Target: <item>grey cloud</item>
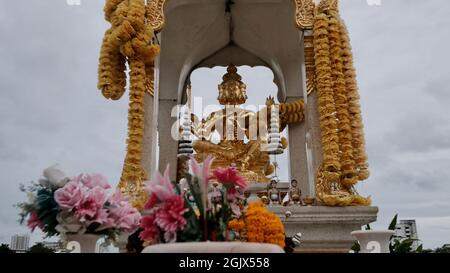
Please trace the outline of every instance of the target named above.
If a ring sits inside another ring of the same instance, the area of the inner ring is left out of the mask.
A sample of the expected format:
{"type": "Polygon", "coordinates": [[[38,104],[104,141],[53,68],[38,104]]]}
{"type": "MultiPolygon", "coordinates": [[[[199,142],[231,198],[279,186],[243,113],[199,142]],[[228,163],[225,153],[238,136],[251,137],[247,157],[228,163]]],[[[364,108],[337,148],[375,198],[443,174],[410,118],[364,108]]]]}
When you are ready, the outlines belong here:
{"type": "Polygon", "coordinates": [[[450,80],[447,75],[447,77],[441,76],[442,77],[437,77],[428,81],[423,91],[431,96],[437,101],[447,107],[449,102],[450,104],[450,80]]]}
{"type": "Polygon", "coordinates": [[[392,131],[387,133],[384,139],[384,142],[389,142],[394,145],[397,151],[426,152],[440,150],[450,150],[450,120],[446,120],[445,118],[441,117],[430,116],[426,114],[415,114],[409,115],[401,120],[398,121],[396,126],[392,131]]]}

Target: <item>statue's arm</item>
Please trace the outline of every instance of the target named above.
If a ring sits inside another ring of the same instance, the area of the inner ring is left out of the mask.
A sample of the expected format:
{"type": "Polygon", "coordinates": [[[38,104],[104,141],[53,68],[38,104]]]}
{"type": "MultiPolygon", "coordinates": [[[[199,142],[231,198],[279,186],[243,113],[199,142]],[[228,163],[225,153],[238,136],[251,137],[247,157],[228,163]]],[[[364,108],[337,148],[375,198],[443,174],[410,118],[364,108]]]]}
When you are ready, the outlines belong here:
{"type": "Polygon", "coordinates": [[[191,113],[191,131],[196,137],[200,137],[202,134],[202,122],[195,114],[191,113]]]}

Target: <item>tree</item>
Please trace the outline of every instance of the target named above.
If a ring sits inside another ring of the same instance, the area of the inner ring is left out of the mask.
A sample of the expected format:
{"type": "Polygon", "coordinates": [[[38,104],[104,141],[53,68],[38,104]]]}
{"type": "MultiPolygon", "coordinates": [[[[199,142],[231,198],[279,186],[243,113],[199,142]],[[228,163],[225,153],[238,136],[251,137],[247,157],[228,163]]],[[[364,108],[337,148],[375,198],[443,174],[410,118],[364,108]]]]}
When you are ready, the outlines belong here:
{"type": "Polygon", "coordinates": [[[436,249],[435,250],[434,252],[437,253],[450,253],[450,248],[444,246],[436,249]]]}
{"type": "Polygon", "coordinates": [[[0,247],[0,253],[14,253],[14,251],[9,248],[9,245],[5,244],[1,244],[0,247]]]}
{"type": "Polygon", "coordinates": [[[52,249],[47,247],[43,244],[41,243],[37,243],[28,250],[28,253],[53,253],[56,252],[52,249]]]}

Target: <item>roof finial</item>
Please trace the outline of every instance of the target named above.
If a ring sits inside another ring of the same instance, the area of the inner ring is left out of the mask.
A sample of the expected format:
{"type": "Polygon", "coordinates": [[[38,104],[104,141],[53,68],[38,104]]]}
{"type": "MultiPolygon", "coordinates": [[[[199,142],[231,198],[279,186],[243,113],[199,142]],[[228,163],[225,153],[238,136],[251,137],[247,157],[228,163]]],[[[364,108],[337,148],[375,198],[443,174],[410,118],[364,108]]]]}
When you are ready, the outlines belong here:
{"type": "Polygon", "coordinates": [[[246,91],[246,85],[242,82],[242,78],[237,72],[237,68],[234,64],[230,64],[227,69],[227,73],[223,77],[223,82],[219,86],[219,95],[218,99],[221,105],[240,105],[246,102],[247,98],[246,91]]]}

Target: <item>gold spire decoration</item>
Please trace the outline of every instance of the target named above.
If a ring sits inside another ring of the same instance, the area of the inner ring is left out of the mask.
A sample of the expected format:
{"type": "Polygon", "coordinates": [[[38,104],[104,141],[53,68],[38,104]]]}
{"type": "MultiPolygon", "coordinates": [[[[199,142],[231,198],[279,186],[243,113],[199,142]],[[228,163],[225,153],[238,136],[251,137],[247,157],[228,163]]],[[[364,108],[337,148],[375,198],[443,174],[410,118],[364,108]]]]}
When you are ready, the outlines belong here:
{"type": "Polygon", "coordinates": [[[344,24],[340,17],[338,7],[338,0],[322,0],[317,7],[314,23],[314,54],[316,73],[316,86],[318,93],[318,98],[323,154],[323,162],[317,173],[316,192],[317,198],[326,205],[335,206],[370,205],[371,199],[359,196],[354,187],[357,182],[368,178],[368,165],[365,150],[363,129],[356,77],[348,34],[344,24]]]}
{"type": "Polygon", "coordinates": [[[247,99],[246,89],[246,85],[242,82],[242,78],[237,72],[237,67],[231,64],[227,69],[227,73],[223,77],[223,82],[219,86],[219,93],[218,100],[221,105],[240,105],[245,103],[247,99]]]}
{"type": "Polygon", "coordinates": [[[129,94],[128,129],[127,150],[123,169],[119,185],[119,189],[128,196],[136,207],[141,208],[147,197],[143,183],[147,175],[142,168],[142,154],[144,123],[144,98],[145,92],[153,94],[154,60],[159,53],[159,46],[153,43],[154,32],[149,19],[152,15],[146,11],[146,0],[107,0],[104,8],[106,20],[111,23],[111,28],[106,31],[100,53],[98,87],[106,98],[116,100],[120,99],[125,92],[126,80],[126,62],[129,66],[130,89],[129,94]]]}

